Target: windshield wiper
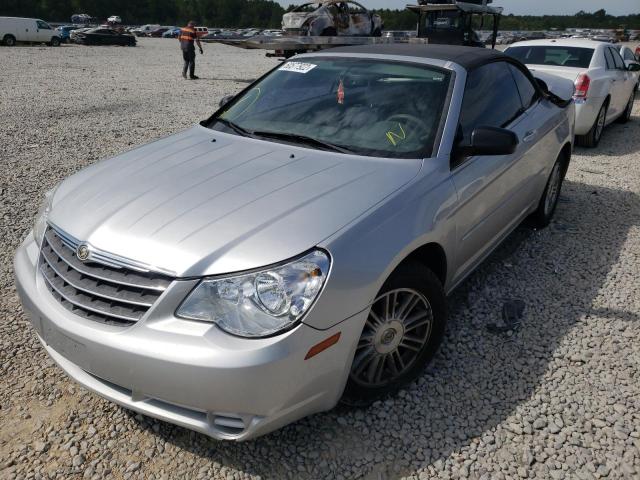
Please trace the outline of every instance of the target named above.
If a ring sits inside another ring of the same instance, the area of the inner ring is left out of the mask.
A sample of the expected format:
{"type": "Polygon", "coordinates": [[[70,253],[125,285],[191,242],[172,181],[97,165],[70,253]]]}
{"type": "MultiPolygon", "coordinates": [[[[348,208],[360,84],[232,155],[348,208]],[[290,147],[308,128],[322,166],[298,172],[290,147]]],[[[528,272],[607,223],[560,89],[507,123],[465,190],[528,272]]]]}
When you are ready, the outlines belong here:
{"type": "Polygon", "coordinates": [[[296,143],[319,147],[325,149],[346,154],[352,154],[355,152],[343,146],[337,145],[314,138],[302,135],[277,132],[268,132],[256,131],[251,133],[257,137],[279,139],[296,143]]]}
{"type": "Polygon", "coordinates": [[[255,138],[255,133],[244,128],[229,120],[218,117],[214,121],[224,125],[233,130],[237,133],[243,136],[255,138]]]}

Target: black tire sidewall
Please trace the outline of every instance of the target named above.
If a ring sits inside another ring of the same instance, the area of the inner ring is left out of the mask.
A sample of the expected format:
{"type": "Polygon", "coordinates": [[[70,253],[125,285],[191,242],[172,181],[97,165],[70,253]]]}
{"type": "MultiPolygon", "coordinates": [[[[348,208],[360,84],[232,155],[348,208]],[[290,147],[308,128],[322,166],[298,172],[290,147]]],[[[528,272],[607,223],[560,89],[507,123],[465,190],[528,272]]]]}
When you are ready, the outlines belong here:
{"type": "Polygon", "coordinates": [[[53,37],[51,41],[51,46],[55,47],[59,46],[61,42],[60,42],[59,38],[55,37],[53,37]]]}
{"type": "Polygon", "coordinates": [[[8,35],[4,37],[3,42],[5,45],[11,47],[16,45],[16,42],[15,37],[12,36],[12,35],[8,35]]]}
{"type": "Polygon", "coordinates": [[[561,170],[564,170],[562,163],[564,160],[563,154],[560,154],[554,164],[548,179],[544,192],[537,209],[531,219],[533,222],[533,226],[537,228],[545,228],[550,224],[555,214],[561,193],[566,173],[561,170]],[[558,164],[561,169],[560,189],[554,205],[550,212],[545,212],[545,206],[547,197],[549,194],[549,190],[552,177],[556,167],[558,164]]]}
{"type": "Polygon", "coordinates": [[[444,336],[447,319],[447,305],[446,296],[440,282],[433,272],[421,263],[415,262],[409,262],[398,267],[385,283],[376,298],[389,291],[404,288],[412,289],[422,293],[427,298],[433,313],[433,323],[431,335],[414,364],[409,370],[387,385],[380,387],[368,387],[358,384],[349,377],[341,402],[353,406],[366,406],[377,400],[395,392],[416,379],[430,362],[436,354],[444,336]]]}

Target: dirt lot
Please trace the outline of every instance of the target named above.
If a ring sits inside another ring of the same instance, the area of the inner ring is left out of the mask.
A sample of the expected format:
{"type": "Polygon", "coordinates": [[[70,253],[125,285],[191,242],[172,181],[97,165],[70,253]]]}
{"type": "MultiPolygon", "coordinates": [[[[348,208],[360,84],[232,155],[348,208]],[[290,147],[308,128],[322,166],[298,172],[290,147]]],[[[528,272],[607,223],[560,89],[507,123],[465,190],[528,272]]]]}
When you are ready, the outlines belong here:
{"type": "Polygon", "coordinates": [[[299,422],[276,433],[245,444],[220,443],[192,432],[135,415],[75,386],[46,356],[19,305],[12,279],[12,253],[31,227],[42,194],[62,179],[93,162],[182,129],[209,115],[223,95],[235,92],[276,64],[261,53],[208,45],[204,56],[198,56],[198,83],[180,77],[181,57],[175,40],[143,39],[137,48],[65,47],[55,49],[39,47],[0,48],[0,168],[0,206],[2,245],[0,252],[0,478],[218,478],[222,479],[267,478],[325,479],[448,478],[502,479],[511,478],[640,478],[640,151],[640,101],[630,124],[609,126],[598,150],[576,150],[555,222],[544,232],[521,228],[450,298],[451,320],[443,350],[419,381],[398,396],[363,410],[340,408],[299,422]],[[523,322],[512,334],[492,334],[486,326],[499,321],[504,300],[522,298],[528,307],[523,322]]]}

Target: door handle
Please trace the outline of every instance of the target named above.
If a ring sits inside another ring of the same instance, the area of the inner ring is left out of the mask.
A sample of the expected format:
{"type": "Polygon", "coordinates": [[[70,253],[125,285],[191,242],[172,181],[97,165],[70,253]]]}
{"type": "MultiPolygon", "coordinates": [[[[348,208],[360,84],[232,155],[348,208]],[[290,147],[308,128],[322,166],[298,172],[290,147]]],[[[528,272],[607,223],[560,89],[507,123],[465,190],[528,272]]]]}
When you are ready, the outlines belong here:
{"type": "Polygon", "coordinates": [[[535,138],[537,131],[538,130],[531,130],[533,131],[528,131],[523,138],[523,142],[527,142],[526,143],[530,142],[535,138]]]}

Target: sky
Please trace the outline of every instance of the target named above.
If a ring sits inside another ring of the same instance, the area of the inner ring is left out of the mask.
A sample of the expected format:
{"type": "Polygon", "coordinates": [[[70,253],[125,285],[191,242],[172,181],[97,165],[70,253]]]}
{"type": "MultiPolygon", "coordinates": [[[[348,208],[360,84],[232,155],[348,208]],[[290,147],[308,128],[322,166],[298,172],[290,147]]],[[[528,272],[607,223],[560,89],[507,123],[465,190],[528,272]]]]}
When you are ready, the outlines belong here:
{"type": "MultiPolygon", "coordinates": [[[[527,15],[525,14],[540,15],[546,14],[553,15],[572,15],[581,10],[592,12],[604,8],[612,15],[624,15],[640,13],[640,0],[494,0],[493,6],[505,7],[505,14],[527,15]]],[[[417,1],[409,0],[359,0],[366,8],[385,8],[398,9],[403,8],[408,3],[417,3],[417,1]]],[[[291,4],[299,4],[307,0],[277,0],[285,7],[291,4]]]]}

